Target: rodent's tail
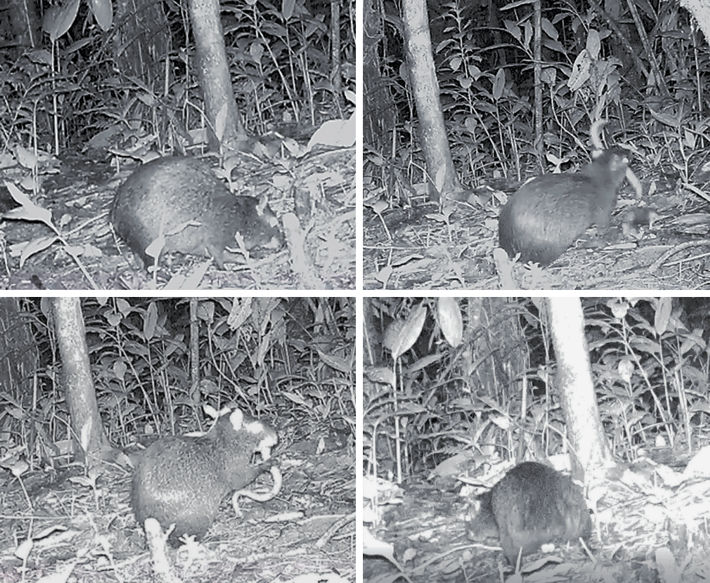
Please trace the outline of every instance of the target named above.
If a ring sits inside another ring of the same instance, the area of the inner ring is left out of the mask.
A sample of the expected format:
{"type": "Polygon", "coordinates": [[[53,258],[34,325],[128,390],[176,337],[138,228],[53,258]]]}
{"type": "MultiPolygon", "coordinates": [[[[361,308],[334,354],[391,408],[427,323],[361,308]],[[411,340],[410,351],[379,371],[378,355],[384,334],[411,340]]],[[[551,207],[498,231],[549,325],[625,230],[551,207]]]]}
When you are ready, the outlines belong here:
{"type": "Polygon", "coordinates": [[[272,499],[279,493],[282,485],[282,476],[280,470],[277,466],[272,466],[270,472],[273,479],[273,486],[271,491],[264,493],[254,492],[247,489],[242,489],[235,492],[232,497],[232,505],[237,516],[243,516],[239,506],[239,497],[243,496],[259,502],[264,502],[272,499]]]}
{"type": "Polygon", "coordinates": [[[262,493],[256,492],[246,489],[238,490],[233,496],[233,502],[239,496],[244,496],[256,501],[263,502],[270,500],[276,496],[280,491],[282,484],[282,475],[279,468],[276,466],[272,466],[270,471],[273,481],[273,488],[268,492],[262,493]]]}

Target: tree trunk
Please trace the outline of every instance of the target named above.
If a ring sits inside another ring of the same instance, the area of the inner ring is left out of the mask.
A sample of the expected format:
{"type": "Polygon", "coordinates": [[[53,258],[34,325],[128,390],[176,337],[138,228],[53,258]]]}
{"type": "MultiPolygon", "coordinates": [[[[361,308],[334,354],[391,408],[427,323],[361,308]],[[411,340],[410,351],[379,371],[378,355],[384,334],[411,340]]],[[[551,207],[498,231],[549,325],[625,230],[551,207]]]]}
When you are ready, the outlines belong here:
{"type": "Polygon", "coordinates": [[[331,80],[337,104],[340,104],[341,88],[341,70],[340,53],[341,49],[340,20],[341,9],[340,0],[331,0],[330,4],[331,10],[331,32],[330,36],[331,42],[331,80]]]}
{"type": "Polygon", "coordinates": [[[429,191],[430,200],[438,200],[440,195],[449,195],[461,189],[453,165],[439,98],[439,88],[433,60],[426,0],[403,0],[403,21],[409,69],[409,81],[415,101],[419,123],[419,135],[427,166],[429,191]]]}
{"type": "Polygon", "coordinates": [[[226,150],[239,150],[239,143],[246,139],[246,134],[242,125],[233,92],[221,25],[218,0],[189,0],[190,18],[196,47],[197,71],[204,98],[206,116],[208,120],[208,139],[211,149],[222,152],[226,150]]]}
{"type": "Polygon", "coordinates": [[[584,332],[584,321],[580,298],[548,298],[551,328],[557,364],[557,376],[561,399],[561,403],[567,426],[567,432],[572,452],[571,458],[574,477],[581,478],[582,470],[586,479],[597,473],[601,473],[613,463],[601,423],[592,376],[588,350],[584,332]]]}
{"type": "Polygon", "coordinates": [[[52,300],[55,329],[62,364],[64,389],[71,419],[73,437],[80,447],[76,453],[83,457],[86,464],[92,467],[97,459],[115,459],[115,454],[105,435],[99,413],[91,374],[82,313],[79,298],[57,297],[52,300]]]}
{"type": "MultiPolygon", "coordinates": [[[[542,76],[541,72],[542,54],[542,13],[541,0],[536,0],[533,4],[534,10],[534,64],[533,68],[534,76],[534,99],[535,121],[535,143],[534,145],[538,160],[538,165],[543,172],[545,168],[545,150],[544,143],[542,89],[542,76]]],[[[550,104],[551,108],[555,105],[550,104]]]]}
{"type": "Polygon", "coordinates": [[[201,380],[200,377],[199,337],[199,324],[200,320],[198,315],[199,305],[199,298],[191,298],[189,301],[190,327],[189,349],[190,357],[189,362],[190,370],[191,394],[194,396],[201,380]]]}
{"type": "MultiPolygon", "coordinates": [[[[364,0],[363,5],[362,33],[363,69],[362,73],[363,95],[363,143],[381,152],[392,147],[392,133],[396,131],[397,121],[397,104],[389,78],[382,74],[383,66],[380,55],[387,53],[387,38],[385,34],[385,24],[384,5],[374,0],[364,0]]],[[[392,156],[397,154],[393,151],[392,156]]]]}

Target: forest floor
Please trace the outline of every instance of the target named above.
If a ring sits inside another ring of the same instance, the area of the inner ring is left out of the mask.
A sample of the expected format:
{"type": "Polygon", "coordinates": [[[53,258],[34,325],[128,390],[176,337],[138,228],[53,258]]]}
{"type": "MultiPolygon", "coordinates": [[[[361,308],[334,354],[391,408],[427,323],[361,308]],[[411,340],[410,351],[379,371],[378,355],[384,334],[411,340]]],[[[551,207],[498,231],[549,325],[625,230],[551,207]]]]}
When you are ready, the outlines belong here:
{"type": "Polygon", "coordinates": [[[406,209],[385,210],[380,218],[366,205],[363,221],[363,280],[365,289],[480,289],[577,289],[596,290],[619,289],[708,289],[710,284],[707,277],[710,217],[704,210],[705,202],[670,184],[660,187],[640,203],[621,192],[608,232],[598,235],[592,232],[548,267],[507,263],[499,274],[494,258],[497,241],[499,200],[504,192],[509,196],[517,190],[518,184],[503,184],[499,181],[494,188],[485,187],[467,193],[466,200],[451,201],[442,213],[437,204],[426,203],[406,209]],[[660,217],[652,225],[624,232],[624,213],[641,205],[654,209],[660,217]]]}
{"type": "MultiPolygon", "coordinates": [[[[41,193],[30,197],[33,207],[21,208],[20,218],[0,221],[4,237],[0,240],[4,270],[0,277],[0,289],[355,289],[355,148],[311,153],[302,158],[264,161],[245,155],[233,173],[233,188],[240,195],[258,196],[264,193],[278,218],[295,211],[296,200],[302,212],[299,216],[302,239],[262,258],[249,258],[242,264],[227,263],[222,271],[205,257],[185,256],[175,253],[162,258],[157,275],[153,277],[127,247],[117,239],[107,217],[115,190],[137,165],[124,163],[119,175],[107,162],[81,158],[45,162],[41,193]],[[52,222],[61,238],[40,220],[41,216],[52,222]]],[[[0,215],[17,205],[0,182],[0,215]]],[[[25,172],[19,169],[6,172],[7,180],[19,184],[25,172]]]]}
{"type": "MultiPolygon", "coordinates": [[[[522,558],[521,569],[525,581],[541,583],[563,581],[655,583],[659,581],[706,581],[710,566],[710,536],[704,516],[707,511],[703,499],[710,492],[710,480],[696,481],[680,493],[668,488],[656,488],[652,496],[648,490],[654,486],[642,480],[632,488],[626,485],[609,492],[593,517],[594,531],[585,548],[578,544],[557,544],[553,551],[533,553],[522,558]]],[[[515,577],[508,579],[513,570],[502,554],[497,537],[490,539],[490,533],[472,533],[468,527],[472,499],[467,486],[445,487],[422,478],[408,483],[398,504],[389,504],[375,538],[394,546],[394,556],[401,560],[402,571],[414,583],[434,581],[477,582],[492,583],[504,580],[517,581],[515,577]]],[[[365,556],[363,564],[364,581],[368,583],[384,583],[396,580],[398,569],[382,557],[365,556]]]]}
{"type": "MultiPolygon", "coordinates": [[[[169,559],[178,577],[193,582],[230,581],[236,583],[263,581],[290,581],[300,576],[312,576],[316,581],[331,573],[330,581],[355,580],[355,515],[354,445],[329,438],[324,441],[315,436],[290,445],[279,457],[284,484],[278,497],[264,503],[246,500],[240,505],[244,518],[236,518],[228,500],[223,501],[218,518],[201,542],[168,550],[169,559]]],[[[46,576],[56,577],[55,581],[146,581],[151,579],[151,557],[145,546],[145,535],[135,520],[128,501],[131,473],[120,468],[109,468],[99,477],[93,490],[79,467],[75,465],[59,471],[33,471],[24,476],[22,485],[7,472],[0,475],[3,515],[0,522],[0,579],[2,583],[37,581],[46,576]]]]}

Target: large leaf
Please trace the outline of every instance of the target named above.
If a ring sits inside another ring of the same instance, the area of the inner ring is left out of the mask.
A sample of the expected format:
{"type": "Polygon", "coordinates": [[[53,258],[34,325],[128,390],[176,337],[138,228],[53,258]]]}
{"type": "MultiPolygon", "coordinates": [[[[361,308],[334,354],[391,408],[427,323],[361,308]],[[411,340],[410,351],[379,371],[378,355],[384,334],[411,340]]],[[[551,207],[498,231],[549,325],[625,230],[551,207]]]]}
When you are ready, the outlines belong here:
{"type": "Polygon", "coordinates": [[[43,30],[49,35],[52,42],[56,42],[60,38],[66,33],[75,21],[78,10],[80,0],[66,0],[61,6],[53,6],[46,12],[43,22],[43,30]]]}
{"type": "Polygon", "coordinates": [[[111,28],[113,19],[112,4],[111,0],[89,0],[89,6],[99,27],[105,32],[111,28]]]}

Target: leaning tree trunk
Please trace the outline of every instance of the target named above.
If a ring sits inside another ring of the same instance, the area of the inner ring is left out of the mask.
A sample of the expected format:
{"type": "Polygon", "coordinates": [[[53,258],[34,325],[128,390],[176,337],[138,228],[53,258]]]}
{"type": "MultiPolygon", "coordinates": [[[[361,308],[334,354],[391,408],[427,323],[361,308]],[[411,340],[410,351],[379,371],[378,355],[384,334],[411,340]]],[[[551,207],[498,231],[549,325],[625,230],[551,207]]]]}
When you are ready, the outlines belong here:
{"type": "Polygon", "coordinates": [[[548,304],[553,341],[557,363],[557,381],[561,397],[561,403],[567,426],[567,433],[572,449],[571,461],[575,477],[580,477],[580,470],[584,471],[585,479],[595,473],[602,473],[613,462],[601,423],[592,376],[588,350],[584,332],[584,321],[580,298],[548,298],[548,304]]]}
{"type": "Polygon", "coordinates": [[[53,299],[53,311],[56,334],[62,364],[63,380],[66,398],[71,418],[71,424],[74,438],[81,449],[76,452],[79,456],[83,455],[85,464],[92,466],[97,459],[114,459],[113,451],[106,437],[98,410],[95,392],[90,369],[83,317],[79,298],[69,298],[59,297],[53,299]]]}
{"type": "Polygon", "coordinates": [[[239,150],[239,143],[247,138],[242,125],[234,96],[226,54],[218,0],[189,0],[190,18],[196,46],[197,70],[205,105],[205,112],[209,123],[208,136],[210,147],[218,151],[220,143],[225,150],[239,150]]]}
{"type": "Polygon", "coordinates": [[[409,71],[409,81],[416,105],[422,149],[426,161],[428,176],[429,198],[437,201],[440,195],[449,195],[460,189],[450,152],[439,96],[439,87],[434,65],[426,0],[403,0],[403,21],[409,71]]]}

